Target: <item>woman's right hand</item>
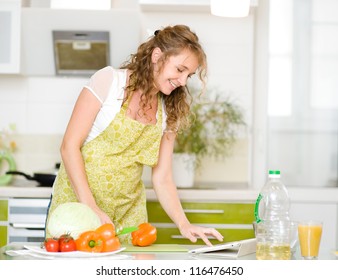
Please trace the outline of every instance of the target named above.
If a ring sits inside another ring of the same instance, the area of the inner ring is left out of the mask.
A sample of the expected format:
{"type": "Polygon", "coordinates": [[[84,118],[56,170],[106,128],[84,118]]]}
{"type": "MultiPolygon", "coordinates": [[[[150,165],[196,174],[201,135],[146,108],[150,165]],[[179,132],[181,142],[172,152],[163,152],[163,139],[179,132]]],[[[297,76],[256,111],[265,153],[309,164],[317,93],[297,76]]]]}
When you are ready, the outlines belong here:
{"type": "Polygon", "coordinates": [[[101,224],[109,223],[113,224],[112,220],[109,217],[105,212],[100,209],[101,208],[95,207],[97,208],[93,209],[94,211],[98,216],[100,218],[101,224]]]}

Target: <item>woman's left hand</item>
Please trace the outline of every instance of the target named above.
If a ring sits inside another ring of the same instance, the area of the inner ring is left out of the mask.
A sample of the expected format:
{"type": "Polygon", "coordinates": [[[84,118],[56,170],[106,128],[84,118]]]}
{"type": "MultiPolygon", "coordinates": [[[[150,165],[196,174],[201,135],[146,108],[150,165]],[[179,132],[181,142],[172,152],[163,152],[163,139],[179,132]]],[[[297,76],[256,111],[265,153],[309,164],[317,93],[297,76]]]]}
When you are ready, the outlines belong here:
{"type": "Polygon", "coordinates": [[[208,246],[212,246],[211,242],[207,238],[211,236],[214,237],[219,241],[223,241],[223,237],[216,229],[212,228],[197,226],[189,223],[185,225],[181,227],[180,226],[180,231],[183,236],[187,238],[192,242],[194,243],[196,242],[198,237],[200,237],[208,246]]]}

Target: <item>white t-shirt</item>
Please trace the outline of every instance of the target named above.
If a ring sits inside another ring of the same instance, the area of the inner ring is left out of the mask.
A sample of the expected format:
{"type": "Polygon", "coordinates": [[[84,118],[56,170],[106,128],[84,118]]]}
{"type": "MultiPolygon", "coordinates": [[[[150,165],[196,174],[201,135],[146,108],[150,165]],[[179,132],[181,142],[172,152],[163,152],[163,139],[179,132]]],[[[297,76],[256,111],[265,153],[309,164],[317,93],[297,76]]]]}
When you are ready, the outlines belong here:
{"type": "MultiPolygon", "coordinates": [[[[97,115],[92,127],[84,143],[86,143],[96,138],[99,134],[105,130],[120,110],[123,100],[124,96],[124,92],[127,80],[127,69],[115,69],[110,66],[101,69],[94,73],[85,87],[99,100],[101,104],[101,108],[97,115]]],[[[164,106],[164,102],[162,102],[162,131],[164,131],[166,127],[166,115],[164,106]]]]}

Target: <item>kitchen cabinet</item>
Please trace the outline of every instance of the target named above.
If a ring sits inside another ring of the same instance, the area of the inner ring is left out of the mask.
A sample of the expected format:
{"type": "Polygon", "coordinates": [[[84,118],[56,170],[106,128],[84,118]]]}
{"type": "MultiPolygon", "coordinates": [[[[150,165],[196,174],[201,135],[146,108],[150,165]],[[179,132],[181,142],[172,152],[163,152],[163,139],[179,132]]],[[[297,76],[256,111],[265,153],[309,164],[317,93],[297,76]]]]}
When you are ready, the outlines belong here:
{"type": "Polygon", "coordinates": [[[0,0],[0,74],[14,74],[20,72],[20,34],[21,26],[20,28],[21,20],[21,0],[0,0]]]}
{"type": "MultiPolygon", "coordinates": [[[[254,203],[230,203],[208,202],[192,202],[182,202],[183,209],[191,223],[203,226],[216,228],[224,237],[224,242],[234,241],[244,239],[253,238],[254,234],[252,226],[252,222],[254,221],[254,203]]],[[[183,237],[162,208],[158,201],[150,201],[147,203],[148,217],[149,222],[156,226],[158,231],[158,238],[156,243],[171,244],[191,244],[191,241],[183,237]]],[[[212,243],[219,243],[219,241],[215,239],[210,239],[212,243]]],[[[198,240],[196,244],[204,244],[203,240],[198,240]]]]}
{"type": "MultiPolygon", "coordinates": [[[[200,225],[209,225],[218,229],[224,236],[226,241],[249,238],[253,237],[252,222],[254,219],[253,215],[255,202],[258,194],[258,190],[246,189],[215,188],[205,189],[187,188],[178,190],[178,194],[188,217],[191,222],[200,225]]],[[[296,221],[312,219],[320,220],[324,222],[323,234],[321,242],[321,248],[325,248],[338,249],[338,188],[315,188],[311,189],[297,188],[289,188],[289,194],[291,199],[290,218],[296,221]]],[[[53,189],[49,187],[28,187],[4,186],[0,188],[0,241],[5,243],[8,239],[7,227],[9,224],[10,215],[8,211],[9,205],[7,201],[13,198],[24,198],[20,201],[26,201],[27,198],[33,198],[32,202],[34,206],[40,205],[46,209],[48,200],[53,189]]],[[[181,237],[178,230],[159,204],[155,193],[153,189],[147,187],[146,192],[149,221],[158,227],[158,243],[192,244],[191,242],[181,237]]],[[[40,218],[39,224],[44,220],[40,218]]],[[[203,244],[200,240],[198,244],[203,244]]],[[[215,239],[212,243],[216,243],[215,239]]]]}
{"type": "Polygon", "coordinates": [[[45,238],[45,223],[49,201],[51,201],[47,198],[8,198],[8,209],[9,214],[8,219],[8,242],[42,242],[45,238]]]}
{"type": "MultiPolygon", "coordinates": [[[[182,205],[187,216],[190,222],[196,224],[211,227],[215,227],[224,237],[224,242],[228,242],[242,239],[253,238],[254,236],[252,225],[254,218],[254,204],[250,203],[224,203],[210,202],[206,203],[202,202],[183,202],[182,205]]],[[[0,207],[1,211],[0,220],[1,220],[0,227],[2,246],[7,244],[7,240],[14,241],[40,241],[43,236],[44,225],[49,199],[37,198],[9,198],[10,206],[8,200],[0,200],[0,207]],[[11,208],[11,225],[9,225],[9,208],[11,208]],[[15,223],[19,228],[14,227],[15,223]],[[25,229],[26,226],[30,229],[25,229]],[[9,239],[8,235],[12,236],[9,239]]],[[[179,231],[157,201],[149,201],[147,204],[149,222],[156,226],[158,231],[158,239],[156,243],[167,244],[191,244],[190,240],[182,237],[179,231]]],[[[198,240],[196,244],[204,244],[203,240],[198,240]]],[[[213,244],[219,241],[210,239],[213,244]]]]}
{"type": "Polygon", "coordinates": [[[8,200],[6,199],[0,199],[0,247],[1,247],[7,244],[8,236],[8,200]]]}
{"type": "Polygon", "coordinates": [[[1,190],[7,187],[0,188],[0,247],[5,245],[9,242],[40,242],[44,240],[44,232],[46,215],[49,202],[49,198],[39,198],[31,197],[25,198],[1,197],[1,190]]]}

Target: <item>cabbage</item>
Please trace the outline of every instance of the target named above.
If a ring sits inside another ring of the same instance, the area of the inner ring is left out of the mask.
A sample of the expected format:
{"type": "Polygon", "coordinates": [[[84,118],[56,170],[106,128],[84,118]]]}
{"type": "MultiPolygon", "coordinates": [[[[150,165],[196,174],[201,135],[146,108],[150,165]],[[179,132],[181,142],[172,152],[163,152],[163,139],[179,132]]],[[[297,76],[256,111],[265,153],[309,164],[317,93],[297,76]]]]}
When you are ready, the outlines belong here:
{"type": "Polygon", "coordinates": [[[46,237],[52,237],[59,238],[63,234],[70,234],[75,240],[82,233],[86,231],[93,230],[97,229],[101,224],[100,220],[96,213],[88,206],[82,203],[76,202],[70,202],[59,205],[50,215],[47,223],[46,232],[46,237]]]}

